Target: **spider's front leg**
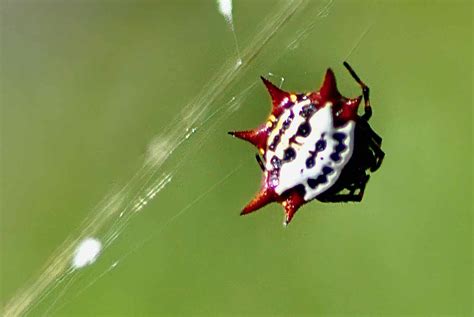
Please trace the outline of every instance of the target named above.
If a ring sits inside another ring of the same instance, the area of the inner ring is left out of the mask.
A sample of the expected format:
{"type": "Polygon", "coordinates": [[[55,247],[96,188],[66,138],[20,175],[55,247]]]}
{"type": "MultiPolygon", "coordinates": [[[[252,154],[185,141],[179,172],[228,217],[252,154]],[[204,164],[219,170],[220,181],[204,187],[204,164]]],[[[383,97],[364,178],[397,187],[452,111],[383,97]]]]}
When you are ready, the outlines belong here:
{"type": "Polygon", "coordinates": [[[359,84],[362,90],[362,94],[364,99],[364,113],[361,118],[368,122],[372,115],[372,110],[370,102],[370,90],[368,86],[362,81],[350,65],[345,61],[344,60],[343,64],[357,83],[359,84]]]}
{"type": "Polygon", "coordinates": [[[265,172],[265,166],[260,156],[258,155],[260,154],[256,154],[256,158],[257,162],[259,165],[262,171],[265,172]]]}

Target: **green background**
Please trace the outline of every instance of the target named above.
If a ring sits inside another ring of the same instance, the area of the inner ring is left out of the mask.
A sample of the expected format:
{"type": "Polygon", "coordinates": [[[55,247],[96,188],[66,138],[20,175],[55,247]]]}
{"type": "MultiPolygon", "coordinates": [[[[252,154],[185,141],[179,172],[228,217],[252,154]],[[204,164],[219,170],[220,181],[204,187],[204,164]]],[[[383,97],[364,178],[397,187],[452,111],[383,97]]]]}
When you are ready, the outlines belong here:
{"type": "MultiPolygon", "coordinates": [[[[167,163],[182,163],[172,182],[142,212],[131,220],[120,238],[90,267],[86,268],[61,297],[55,292],[29,313],[33,316],[54,314],[60,316],[228,315],[283,316],[317,315],[392,316],[467,316],[472,314],[472,7],[471,1],[335,1],[326,18],[315,18],[314,11],[324,2],[310,1],[306,11],[297,13],[245,69],[245,74],[225,90],[221,103],[250,86],[240,109],[226,117],[211,118],[167,163]],[[371,178],[362,204],[322,204],[316,201],[303,207],[286,230],[282,227],[283,211],[276,203],[248,217],[238,217],[239,211],[258,189],[261,177],[251,146],[225,135],[228,130],[251,128],[264,121],[271,105],[258,76],[270,72],[286,78],[282,88],[298,91],[316,90],[327,66],[334,68],[343,95],[359,95],[359,89],[341,65],[351,51],[348,60],[371,88],[374,113],[371,126],[384,137],[385,162],[371,178]],[[311,19],[318,21],[296,49],[285,48],[311,19]],[[109,264],[128,253],[114,270],[100,277],[109,264]],[[170,218],[191,203],[190,208],[166,225],[170,218]],[[234,171],[224,182],[212,187],[234,171]]],[[[91,210],[111,189],[124,185],[141,165],[149,143],[189,100],[198,94],[213,76],[235,53],[232,34],[212,1],[1,1],[1,302],[2,306],[33,281],[54,250],[76,229],[91,210]]],[[[282,2],[234,0],[234,19],[239,43],[243,49],[282,2]]]]}

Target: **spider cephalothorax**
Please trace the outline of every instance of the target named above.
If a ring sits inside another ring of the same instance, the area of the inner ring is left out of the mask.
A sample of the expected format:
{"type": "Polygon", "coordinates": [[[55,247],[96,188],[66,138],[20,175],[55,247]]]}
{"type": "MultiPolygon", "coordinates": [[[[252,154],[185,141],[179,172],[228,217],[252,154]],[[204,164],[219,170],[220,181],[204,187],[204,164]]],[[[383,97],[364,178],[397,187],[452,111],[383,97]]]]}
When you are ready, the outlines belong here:
{"type": "Polygon", "coordinates": [[[355,98],[346,98],[339,93],[333,71],[329,68],[319,91],[307,93],[292,93],[283,91],[262,77],[264,83],[271,96],[273,107],[267,122],[253,130],[230,132],[233,136],[246,140],[257,147],[261,156],[257,155],[257,160],[264,173],[263,185],[256,197],[245,206],[241,214],[248,214],[272,202],[280,202],[285,210],[285,224],[288,224],[299,207],[305,203],[314,199],[324,202],[336,202],[361,201],[370,172],[376,171],[381,165],[384,153],[381,149],[382,139],[371,128],[368,122],[372,113],[369,96],[369,89],[359,78],[350,66],[345,62],[345,66],[362,88],[362,95],[355,98]],[[364,114],[360,116],[356,112],[363,97],[365,103],[364,114]]]}

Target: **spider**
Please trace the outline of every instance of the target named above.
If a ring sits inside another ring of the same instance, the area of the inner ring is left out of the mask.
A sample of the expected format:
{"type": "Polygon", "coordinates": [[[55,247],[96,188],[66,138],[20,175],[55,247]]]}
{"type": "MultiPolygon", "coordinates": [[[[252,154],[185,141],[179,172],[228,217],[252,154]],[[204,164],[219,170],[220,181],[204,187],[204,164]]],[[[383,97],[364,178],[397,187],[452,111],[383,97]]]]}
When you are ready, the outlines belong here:
{"type": "Polygon", "coordinates": [[[263,181],[260,191],[243,209],[241,214],[245,215],[255,211],[272,202],[278,202],[284,207],[285,213],[284,225],[288,225],[296,212],[303,204],[315,199],[321,202],[358,202],[362,200],[371,173],[379,169],[385,155],[381,148],[382,139],[371,127],[369,123],[372,113],[369,88],[359,77],[348,63],[342,63],[362,89],[362,94],[355,98],[348,98],[341,95],[337,88],[335,76],[331,68],[327,69],[322,86],[318,91],[306,93],[295,93],[283,91],[265,78],[261,77],[272,99],[272,111],[265,123],[252,130],[229,132],[233,136],[247,141],[256,146],[259,152],[256,159],[263,173],[263,181]],[[357,114],[358,107],[363,98],[365,112],[361,115],[357,114]]]}

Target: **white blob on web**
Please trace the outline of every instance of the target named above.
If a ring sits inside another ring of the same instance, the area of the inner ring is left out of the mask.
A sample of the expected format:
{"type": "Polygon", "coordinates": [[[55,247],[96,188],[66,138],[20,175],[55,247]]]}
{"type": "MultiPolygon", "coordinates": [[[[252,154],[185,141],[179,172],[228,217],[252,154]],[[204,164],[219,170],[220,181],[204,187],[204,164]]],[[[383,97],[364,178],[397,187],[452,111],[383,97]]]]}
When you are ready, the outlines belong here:
{"type": "Polygon", "coordinates": [[[229,24],[233,27],[232,14],[232,0],[217,0],[219,12],[224,16],[224,17],[229,24]]]}
{"type": "Polygon", "coordinates": [[[94,238],[86,238],[76,248],[72,262],[72,268],[77,269],[82,268],[95,262],[99,255],[102,249],[102,245],[100,241],[94,238]]]}
{"type": "Polygon", "coordinates": [[[217,0],[219,12],[223,15],[226,21],[229,25],[233,34],[233,37],[236,50],[238,59],[235,66],[238,68],[243,64],[238,43],[234,25],[233,21],[232,8],[232,0],[217,0]]]}

